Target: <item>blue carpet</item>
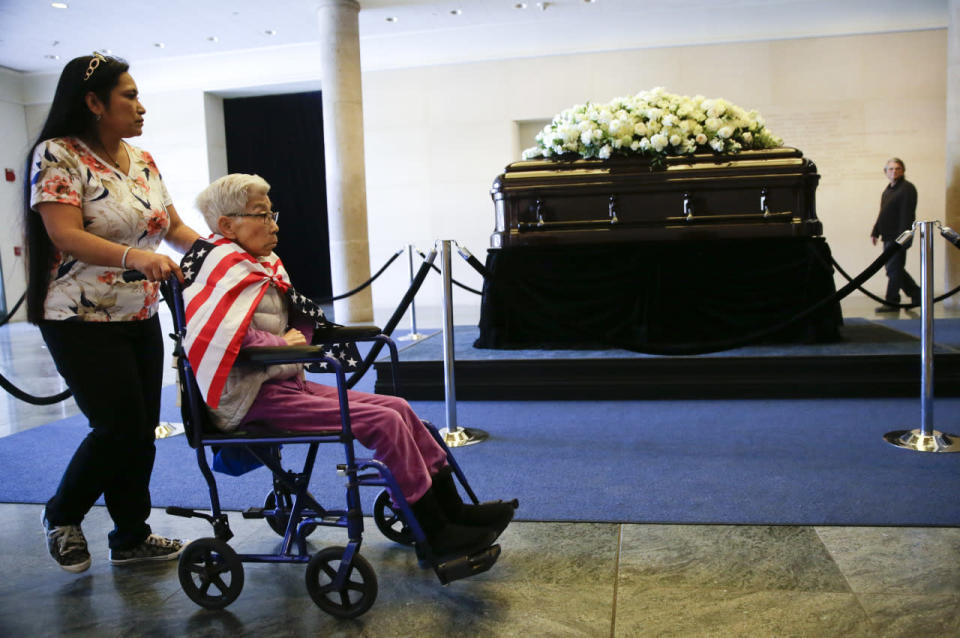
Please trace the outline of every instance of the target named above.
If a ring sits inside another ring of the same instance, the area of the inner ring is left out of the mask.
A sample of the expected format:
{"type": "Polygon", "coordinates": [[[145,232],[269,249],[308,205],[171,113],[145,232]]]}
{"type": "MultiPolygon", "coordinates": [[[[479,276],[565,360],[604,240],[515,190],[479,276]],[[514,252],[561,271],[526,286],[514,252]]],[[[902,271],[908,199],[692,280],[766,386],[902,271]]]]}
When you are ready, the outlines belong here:
{"type": "MultiPolygon", "coordinates": [[[[760,401],[461,402],[458,407],[459,424],[490,431],[490,441],[454,451],[480,498],[519,497],[521,520],[834,525],[960,525],[960,454],[927,454],[904,451],[885,444],[881,435],[890,430],[919,427],[919,399],[841,400],[760,401]]],[[[59,475],[87,429],[83,417],[74,417],[0,439],[0,502],[43,502],[54,491],[59,475]]],[[[155,506],[209,507],[208,496],[192,450],[182,436],[160,440],[151,489],[155,506]]],[[[217,475],[224,507],[231,510],[260,505],[270,485],[269,473],[262,468],[238,478],[217,475]]],[[[343,506],[343,480],[334,472],[343,455],[338,445],[322,446],[312,490],[322,503],[343,506]]],[[[937,428],[958,435],[960,399],[937,400],[937,428]]],[[[414,402],[422,417],[442,424],[444,410],[441,402],[414,402]]],[[[170,388],[165,389],[164,419],[179,421],[170,388]]],[[[302,452],[288,445],[283,456],[290,461],[302,459],[302,452]]],[[[376,491],[366,490],[364,508],[368,514],[376,491]]]]}

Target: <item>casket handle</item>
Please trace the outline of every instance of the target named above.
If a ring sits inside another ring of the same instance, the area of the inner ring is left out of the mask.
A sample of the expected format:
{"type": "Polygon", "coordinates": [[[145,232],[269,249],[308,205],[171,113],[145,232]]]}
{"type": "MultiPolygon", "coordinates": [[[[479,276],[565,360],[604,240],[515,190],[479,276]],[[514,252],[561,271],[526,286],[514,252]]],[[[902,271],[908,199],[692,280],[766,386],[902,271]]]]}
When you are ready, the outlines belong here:
{"type": "Polygon", "coordinates": [[[543,211],[543,201],[538,198],[535,202],[535,210],[536,224],[538,228],[544,226],[543,211]]]}
{"type": "Polygon", "coordinates": [[[691,197],[689,192],[683,192],[683,214],[687,222],[693,220],[693,205],[691,197]]]}
{"type": "Polygon", "coordinates": [[[769,207],[767,203],[767,198],[768,192],[766,187],[761,188],[760,201],[760,209],[763,214],[763,218],[768,218],[770,215],[769,207]]]}
{"type": "Polygon", "coordinates": [[[609,198],[608,209],[610,221],[610,224],[615,224],[619,223],[616,207],[617,207],[617,199],[616,195],[611,195],[609,198]]]}

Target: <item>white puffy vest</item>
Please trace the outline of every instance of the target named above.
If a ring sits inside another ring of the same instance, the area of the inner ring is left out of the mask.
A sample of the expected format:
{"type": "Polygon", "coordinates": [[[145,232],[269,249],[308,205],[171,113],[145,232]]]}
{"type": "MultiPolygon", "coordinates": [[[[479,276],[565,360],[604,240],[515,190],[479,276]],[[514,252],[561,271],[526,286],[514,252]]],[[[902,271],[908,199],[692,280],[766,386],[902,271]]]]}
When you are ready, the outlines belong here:
{"type": "MultiPolygon", "coordinates": [[[[263,383],[269,379],[284,379],[300,374],[304,366],[297,364],[286,364],[263,367],[259,366],[234,366],[230,371],[223,390],[218,408],[210,410],[211,420],[218,429],[226,431],[235,430],[251,407],[263,383]]],[[[288,299],[271,284],[255,310],[251,320],[250,327],[283,337],[288,325],[288,299]]]]}

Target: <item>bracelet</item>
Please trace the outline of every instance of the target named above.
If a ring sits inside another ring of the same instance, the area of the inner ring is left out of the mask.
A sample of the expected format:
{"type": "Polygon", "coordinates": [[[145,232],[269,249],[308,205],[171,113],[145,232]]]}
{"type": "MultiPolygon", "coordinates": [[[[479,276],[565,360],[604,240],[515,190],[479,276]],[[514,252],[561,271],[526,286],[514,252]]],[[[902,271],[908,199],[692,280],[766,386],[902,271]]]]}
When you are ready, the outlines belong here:
{"type": "Polygon", "coordinates": [[[125,270],[127,269],[126,263],[126,259],[128,254],[132,247],[128,246],[124,251],[121,260],[121,268],[125,270]]]}

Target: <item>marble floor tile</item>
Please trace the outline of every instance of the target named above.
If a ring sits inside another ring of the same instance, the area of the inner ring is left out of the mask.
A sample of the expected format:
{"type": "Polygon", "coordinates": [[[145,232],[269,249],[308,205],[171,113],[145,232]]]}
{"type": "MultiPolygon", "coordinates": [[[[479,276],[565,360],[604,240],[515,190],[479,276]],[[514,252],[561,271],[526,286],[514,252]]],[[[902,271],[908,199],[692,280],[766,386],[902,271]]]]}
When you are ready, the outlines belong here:
{"type": "Polygon", "coordinates": [[[850,592],[849,587],[812,528],[785,526],[654,525],[622,525],[619,584],[639,588],[688,588],[692,589],[719,588],[746,591],[791,590],[815,592],[850,592]]]}
{"type": "MultiPolygon", "coordinates": [[[[83,524],[94,560],[90,570],[76,576],[62,571],[47,557],[39,523],[40,505],[0,505],[0,559],[17,577],[0,580],[0,635],[48,636],[172,636],[259,635],[282,636],[415,636],[426,638],[455,635],[476,636],[609,636],[612,617],[617,532],[616,525],[517,523],[502,536],[503,555],[493,569],[478,577],[441,585],[432,570],[419,568],[413,549],[385,539],[368,517],[361,553],[375,569],[380,589],[374,607],[358,620],[345,621],[332,618],[314,605],[305,587],[305,565],[244,564],[245,585],[238,599],[224,611],[207,611],[195,605],[180,588],[176,562],[120,568],[107,564],[105,535],[112,525],[104,508],[95,506],[83,524]],[[603,561],[593,559],[600,545],[603,561]],[[603,570],[593,568],[594,562],[604,563],[603,570]]],[[[280,538],[261,520],[248,520],[231,511],[232,547],[241,553],[271,553],[277,551],[280,538]]],[[[148,521],[157,532],[188,538],[210,536],[210,526],[205,521],[168,516],[156,509],[148,521]]],[[[345,543],[345,533],[342,529],[320,528],[309,537],[310,551],[345,543]]]]}
{"type": "Polygon", "coordinates": [[[622,585],[618,588],[614,636],[621,638],[658,637],[741,637],[745,638],[774,637],[781,638],[858,637],[871,638],[876,635],[873,627],[853,594],[789,591],[751,591],[713,588],[699,589],[663,587],[651,588],[641,585],[622,585]]]}
{"type": "MultiPolygon", "coordinates": [[[[422,638],[458,636],[610,636],[613,599],[613,586],[577,586],[511,584],[507,586],[467,579],[442,587],[431,574],[392,573],[383,569],[378,575],[380,590],[373,608],[361,617],[351,620],[336,620],[315,607],[304,591],[301,574],[283,576],[280,569],[258,566],[250,572],[251,582],[236,602],[227,609],[235,624],[246,629],[255,628],[264,635],[281,636],[330,635],[383,637],[388,636],[408,636],[422,638]],[[289,588],[268,586],[277,578],[288,580],[289,588]]],[[[222,623],[223,612],[208,612],[186,616],[199,628],[222,623]]],[[[186,626],[167,623],[175,634],[186,626]]]]}
{"type": "Polygon", "coordinates": [[[888,528],[860,527],[820,527],[815,530],[855,593],[906,594],[960,594],[960,528],[922,528],[910,527],[888,528]]]}
{"type": "Polygon", "coordinates": [[[497,542],[501,544],[503,552],[494,570],[476,577],[478,580],[499,578],[518,583],[568,585],[595,585],[613,583],[616,573],[616,562],[620,525],[607,523],[550,523],[513,522],[505,531],[497,542]]]}
{"type": "MultiPolygon", "coordinates": [[[[951,558],[958,530],[834,528],[825,530],[801,527],[699,526],[517,522],[500,537],[504,553],[489,572],[442,587],[432,570],[419,567],[413,549],[386,540],[367,517],[361,554],[376,572],[379,593],[371,610],[355,620],[337,620],[319,609],[308,596],[304,564],[278,565],[244,564],[244,590],[226,610],[202,610],[181,590],[176,561],[114,568],[107,561],[106,535],[112,525],[104,507],[94,507],[83,523],[93,558],[92,568],[80,575],[63,572],[48,558],[39,525],[40,505],[0,504],[0,636],[158,636],[349,636],[438,638],[452,636],[620,636],[805,636],[960,637],[960,592],[918,588],[916,580],[927,558],[910,562],[909,553],[920,548],[951,558]],[[830,552],[846,557],[850,576],[846,580],[830,552]],[[921,589],[915,592],[886,591],[897,587],[921,589]]],[[[276,553],[280,539],[262,520],[248,520],[231,511],[232,547],[242,553],[276,553]]],[[[174,517],[155,509],[148,521],[157,533],[191,539],[211,536],[207,521],[174,517]]],[[[309,537],[310,551],[345,544],[343,529],[320,528],[309,537]]],[[[949,569],[937,574],[949,582],[949,569]]]]}
{"type": "Polygon", "coordinates": [[[930,594],[926,595],[886,594],[861,594],[857,597],[876,629],[877,638],[948,637],[960,636],[960,594],[930,594]]]}

